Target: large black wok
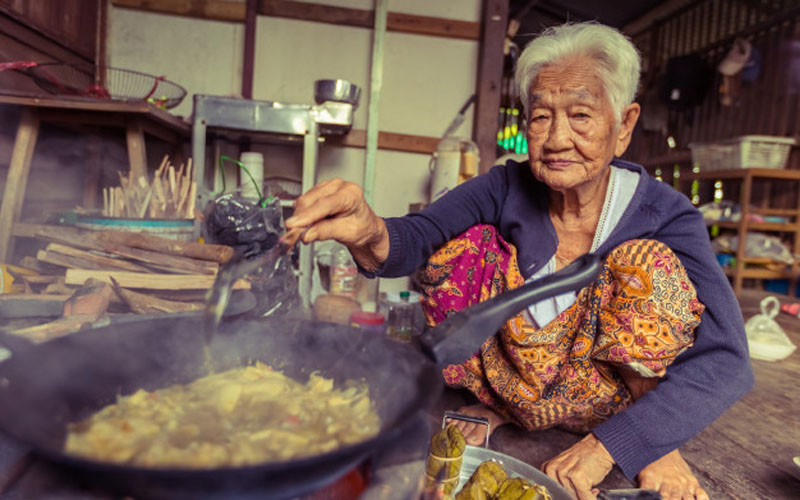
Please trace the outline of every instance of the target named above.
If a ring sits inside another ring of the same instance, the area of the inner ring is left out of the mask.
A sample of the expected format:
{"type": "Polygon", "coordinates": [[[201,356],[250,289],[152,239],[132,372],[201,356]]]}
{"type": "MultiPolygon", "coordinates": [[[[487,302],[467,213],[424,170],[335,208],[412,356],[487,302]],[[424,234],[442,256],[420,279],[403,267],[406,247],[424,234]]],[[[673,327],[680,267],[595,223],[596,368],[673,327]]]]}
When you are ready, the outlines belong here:
{"type": "Polygon", "coordinates": [[[160,469],[105,463],[74,457],[62,452],[67,424],[83,419],[123,395],[140,389],[153,390],[177,383],[186,383],[207,374],[202,316],[174,316],[123,321],[106,327],[88,330],[35,346],[0,340],[14,352],[10,359],[0,363],[0,429],[43,456],[118,491],[147,498],[248,497],[248,491],[259,498],[289,498],[312,491],[330,483],[384,445],[402,435],[419,411],[430,408],[442,390],[440,365],[465,360],[503,321],[532,302],[582,287],[594,279],[600,267],[599,258],[588,254],[558,273],[526,285],[457,314],[422,336],[422,349],[347,326],[304,320],[244,320],[224,322],[210,346],[214,370],[227,369],[260,360],[283,371],[287,375],[304,381],[313,370],[340,382],[350,379],[364,380],[382,420],[381,432],[372,439],[325,454],[298,460],[260,464],[251,466],[208,469],[160,469]]]}

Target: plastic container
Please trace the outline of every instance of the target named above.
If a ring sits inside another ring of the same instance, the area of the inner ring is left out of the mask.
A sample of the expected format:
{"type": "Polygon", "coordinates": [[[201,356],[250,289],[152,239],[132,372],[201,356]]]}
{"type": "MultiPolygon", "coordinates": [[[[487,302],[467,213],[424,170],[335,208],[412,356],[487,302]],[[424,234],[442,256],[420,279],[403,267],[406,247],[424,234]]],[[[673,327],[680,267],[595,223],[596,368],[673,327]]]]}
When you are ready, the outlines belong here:
{"type": "Polygon", "coordinates": [[[467,139],[451,138],[441,140],[431,158],[430,167],[431,173],[430,202],[434,201],[461,183],[477,175],[477,166],[479,162],[478,147],[474,142],[467,139]]]}
{"type": "Polygon", "coordinates": [[[386,329],[385,319],[383,315],[376,312],[358,311],[351,314],[350,319],[350,326],[358,327],[366,331],[381,334],[385,333],[386,329]]]}
{"type": "Polygon", "coordinates": [[[727,140],[689,144],[692,154],[692,162],[697,165],[704,171],[746,168],[757,168],[780,169],[785,168],[791,148],[795,143],[795,139],[790,137],[755,135],[746,135],[727,140]]]}
{"type": "Polygon", "coordinates": [[[259,200],[263,194],[264,176],[264,161],[262,153],[252,152],[243,152],[240,157],[240,162],[246,166],[247,171],[242,170],[240,173],[240,184],[242,196],[249,199],[259,200]]]}
{"type": "Polygon", "coordinates": [[[355,299],[357,291],[357,284],[358,272],[357,267],[346,247],[338,244],[333,253],[330,269],[330,277],[329,290],[331,294],[342,295],[355,299]]]}

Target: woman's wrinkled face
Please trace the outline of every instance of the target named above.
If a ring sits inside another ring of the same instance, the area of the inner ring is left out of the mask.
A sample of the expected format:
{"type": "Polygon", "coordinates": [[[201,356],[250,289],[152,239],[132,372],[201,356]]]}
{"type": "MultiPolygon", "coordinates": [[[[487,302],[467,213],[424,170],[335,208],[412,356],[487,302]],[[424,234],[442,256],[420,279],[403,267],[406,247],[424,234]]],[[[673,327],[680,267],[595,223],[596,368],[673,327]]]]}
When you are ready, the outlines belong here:
{"type": "Polygon", "coordinates": [[[596,70],[596,63],[588,57],[574,57],[557,62],[541,69],[530,90],[528,119],[528,134],[531,168],[537,179],[545,183],[552,189],[559,191],[579,190],[600,181],[617,148],[617,138],[614,114],[596,70]]]}

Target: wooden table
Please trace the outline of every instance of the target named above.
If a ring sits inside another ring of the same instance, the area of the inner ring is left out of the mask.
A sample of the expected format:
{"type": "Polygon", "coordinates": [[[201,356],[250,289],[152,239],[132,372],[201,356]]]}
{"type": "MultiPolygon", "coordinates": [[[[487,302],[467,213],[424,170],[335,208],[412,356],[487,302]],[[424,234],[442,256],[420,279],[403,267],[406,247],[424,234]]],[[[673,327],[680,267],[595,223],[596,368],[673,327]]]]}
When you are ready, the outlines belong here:
{"type": "MultiPolygon", "coordinates": [[[[0,210],[0,262],[8,262],[13,252],[13,226],[20,218],[31,162],[41,122],[74,125],[87,125],[122,128],[126,134],[129,164],[135,178],[147,172],[145,133],[149,134],[173,145],[177,155],[181,156],[179,147],[183,139],[189,137],[191,126],[179,118],[142,100],[129,101],[92,99],[75,97],[65,98],[38,97],[18,95],[0,95],[0,106],[19,106],[23,108],[14,144],[0,210]]],[[[96,183],[99,173],[89,178],[96,183]]]]}
{"type": "MultiPolygon", "coordinates": [[[[800,347],[785,360],[774,362],[751,360],[756,381],[754,389],[724,413],[720,418],[681,448],[681,452],[712,499],[740,498],[745,499],[781,499],[800,498],[800,469],[792,464],[792,458],[800,455],[800,347]]],[[[534,432],[527,432],[513,425],[507,425],[498,429],[490,439],[489,447],[520,459],[537,467],[581,439],[581,436],[557,429],[534,432]]],[[[758,313],[760,300],[768,295],[775,295],[784,303],[800,302],[798,298],[745,289],[739,298],[745,320],[758,313]]],[[[776,319],[795,345],[800,346],[800,320],[781,312],[776,319]]],[[[604,488],[627,488],[633,487],[616,466],[600,486],[604,488]]],[[[446,391],[439,412],[433,415],[441,423],[441,410],[458,408],[463,402],[461,395],[454,391],[446,391]]]]}

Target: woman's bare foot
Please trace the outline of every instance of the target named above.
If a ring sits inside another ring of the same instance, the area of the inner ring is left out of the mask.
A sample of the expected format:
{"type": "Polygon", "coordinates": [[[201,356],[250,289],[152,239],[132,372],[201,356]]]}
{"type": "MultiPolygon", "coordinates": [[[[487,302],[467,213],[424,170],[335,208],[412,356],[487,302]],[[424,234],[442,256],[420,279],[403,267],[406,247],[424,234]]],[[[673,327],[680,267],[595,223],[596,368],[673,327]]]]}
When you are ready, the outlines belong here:
{"type": "MultiPolygon", "coordinates": [[[[498,427],[510,421],[503,416],[496,413],[485,405],[479,404],[459,408],[458,412],[469,416],[486,418],[489,422],[489,430],[491,434],[498,427]]],[[[486,439],[487,427],[481,424],[460,420],[453,419],[452,422],[461,431],[465,438],[466,443],[471,445],[478,446],[483,445],[486,439]]]]}
{"type": "Polygon", "coordinates": [[[657,490],[665,500],[679,500],[683,499],[704,500],[709,500],[707,492],[702,488],[687,463],[680,454],[678,450],[675,450],[653,462],[641,470],[638,477],[641,488],[657,490]]]}

